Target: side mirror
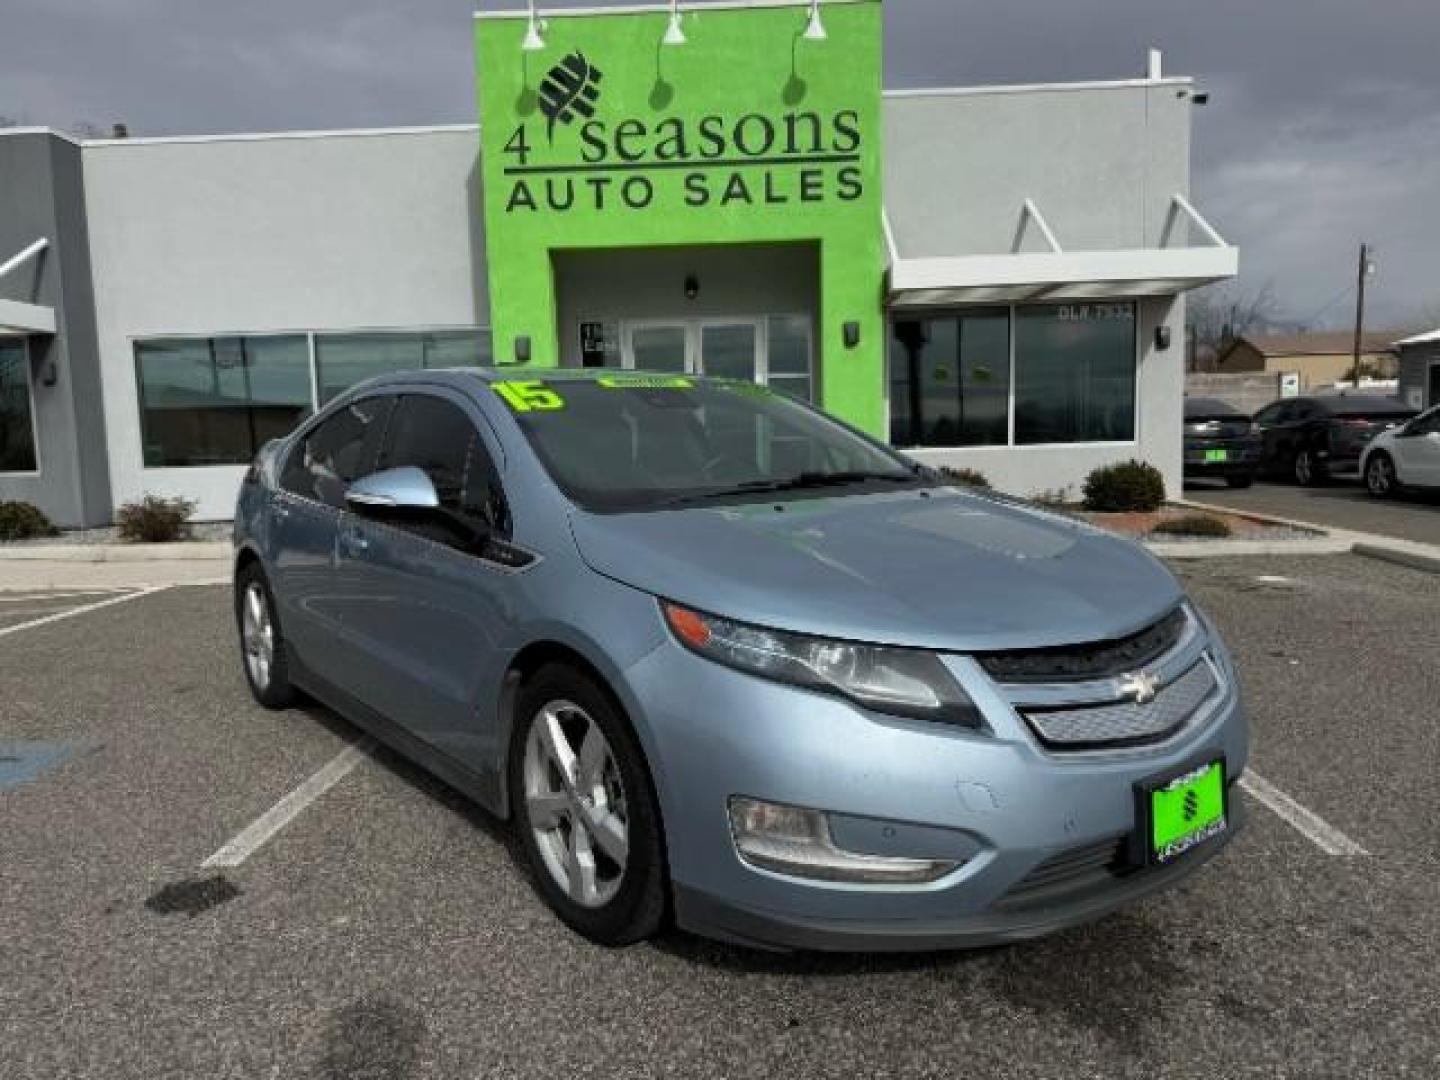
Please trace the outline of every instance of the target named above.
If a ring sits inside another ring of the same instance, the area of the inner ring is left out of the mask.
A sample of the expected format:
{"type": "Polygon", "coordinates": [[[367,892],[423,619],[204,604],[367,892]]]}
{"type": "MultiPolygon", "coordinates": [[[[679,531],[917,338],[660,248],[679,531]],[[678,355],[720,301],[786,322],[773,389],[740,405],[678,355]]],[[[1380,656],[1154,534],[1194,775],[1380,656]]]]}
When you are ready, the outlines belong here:
{"type": "Polygon", "coordinates": [[[377,472],[356,480],[346,490],[345,499],[348,506],[357,513],[375,515],[421,511],[434,511],[440,508],[439,497],[431,480],[421,469],[414,467],[401,467],[377,472]]]}

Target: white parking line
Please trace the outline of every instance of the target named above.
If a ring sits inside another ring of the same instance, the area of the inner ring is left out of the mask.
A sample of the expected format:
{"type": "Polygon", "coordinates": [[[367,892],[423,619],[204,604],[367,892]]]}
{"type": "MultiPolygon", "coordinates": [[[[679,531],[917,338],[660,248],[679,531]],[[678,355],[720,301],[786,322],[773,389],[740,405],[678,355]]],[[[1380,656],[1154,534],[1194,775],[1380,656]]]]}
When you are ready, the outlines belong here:
{"type": "Polygon", "coordinates": [[[25,592],[20,595],[0,595],[0,604],[7,603],[20,603],[42,601],[55,601],[82,597],[101,596],[112,596],[122,593],[129,593],[129,589],[99,589],[80,591],[58,591],[54,592],[42,591],[25,592]]]}
{"type": "Polygon", "coordinates": [[[1333,856],[1369,856],[1367,850],[1253,771],[1247,770],[1237,783],[1246,791],[1327,854],[1333,856]]]}
{"type": "Polygon", "coordinates": [[[232,868],[241,865],[252,854],[284,828],[311,804],[353,770],[368,754],[375,744],[367,736],[348,746],[329,762],[288,794],[203,862],[201,868],[232,868]]]}
{"type": "Polygon", "coordinates": [[[170,587],[162,585],[145,587],[100,601],[84,605],[47,616],[0,629],[0,638],[29,629],[35,628],[150,595],[170,587]]]}

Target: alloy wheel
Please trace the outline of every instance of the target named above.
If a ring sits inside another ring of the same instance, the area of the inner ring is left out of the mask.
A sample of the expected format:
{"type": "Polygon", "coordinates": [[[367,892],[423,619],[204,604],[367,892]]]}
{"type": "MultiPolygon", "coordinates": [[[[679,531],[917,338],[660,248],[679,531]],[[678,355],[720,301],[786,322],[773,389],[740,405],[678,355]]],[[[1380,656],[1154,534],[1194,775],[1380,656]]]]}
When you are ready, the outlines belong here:
{"type": "Polygon", "coordinates": [[[269,687],[274,661],[274,627],[264,589],[258,581],[251,581],[245,591],[242,609],[242,638],[247,669],[253,684],[261,693],[269,687]]]}
{"type": "Polygon", "coordinates": [[[590,909],[606,906],[621,889],[629,854],[629,821],[624,789],[613,750],[598,724],[581,706],[561,699],[544,705],[533,717],[526,742],[523,771],[527,820],[546,870],[573,902],[590,909]]]}
{"type": "Polygon", "coordinates": [[[1314,475],[1313,463],[1309,451],[1302,450],[1297,453],[1294,464],[1294,472],[1296,480],[1302,485],[1308,485],[1312,482],[1314,475]]]}
{"type": "Polygon", "coordinates": [[[1369,464],[1366,477],[1368,487],[1371,493],[1378,496],[1385,496],[1390,494],[1394,486],[1395,477],[1393,465],[1388,457],[1382,454],[1375,457],[1369,464]]]}

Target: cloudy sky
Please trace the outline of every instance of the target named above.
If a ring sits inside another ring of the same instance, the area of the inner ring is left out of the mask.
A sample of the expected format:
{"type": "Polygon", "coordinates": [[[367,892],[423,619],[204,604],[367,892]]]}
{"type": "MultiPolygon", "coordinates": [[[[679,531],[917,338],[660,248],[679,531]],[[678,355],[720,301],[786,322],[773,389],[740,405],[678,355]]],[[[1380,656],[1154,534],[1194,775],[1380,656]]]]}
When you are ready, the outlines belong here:
{"type": "MultiPolygon", "coordinates": [[[[1380,270],[1372,287],[1374,327],[1440,321],[1440,0],[887,0],[887,81],[890,86],[959,85],[1129,77],[1142,74],[1147,46],[1162,46],[1169,73],[1195,75],[1213,97],[1196,115],[1196,202],[1243,251],[1243,291],[1272,287],[1281,316],[1313,326],[1340,326],[1353,317],[1355,252],[1362,238],[1378,245],[1380,270]]],[[[0,116],[65,128],[125,120],[136,135],[467,122],[474,116],[469,26],[471,0],[0,0],[0,116]]],[[[524,6],[520,0],[480,0],[485,8],[524,6]]]]}

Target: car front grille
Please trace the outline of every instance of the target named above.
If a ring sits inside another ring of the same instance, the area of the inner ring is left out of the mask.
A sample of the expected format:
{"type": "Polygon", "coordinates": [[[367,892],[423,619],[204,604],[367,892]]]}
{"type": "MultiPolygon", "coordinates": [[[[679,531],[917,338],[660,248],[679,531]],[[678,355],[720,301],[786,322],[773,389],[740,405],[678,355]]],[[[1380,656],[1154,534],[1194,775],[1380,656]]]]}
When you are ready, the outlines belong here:
{"type": "Polygon", "coordinates": [[[1074,750],[1132,745],[1166,739],[1185,725],[1221,687],[1209,659],[1202,657],[1182,675],[1158,691],[1153,699],[1145,703],[1125,701],[1088,705],[1022,710],[1022,714],[1043,743],[1052,748],[1074,750]]]}
{"type": "Polygon", "coordinates": [[[975,658],[993,679],[1001,683],[1014,684],[1064,682],[1108,678],[1139,669],[1174,648],[1185,632],[1189,620],[1183,608],[1177,608],[1162,619],[1140,631],[1124,638],[1065,647],[977,654],[975,658]]]}

